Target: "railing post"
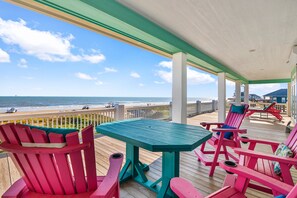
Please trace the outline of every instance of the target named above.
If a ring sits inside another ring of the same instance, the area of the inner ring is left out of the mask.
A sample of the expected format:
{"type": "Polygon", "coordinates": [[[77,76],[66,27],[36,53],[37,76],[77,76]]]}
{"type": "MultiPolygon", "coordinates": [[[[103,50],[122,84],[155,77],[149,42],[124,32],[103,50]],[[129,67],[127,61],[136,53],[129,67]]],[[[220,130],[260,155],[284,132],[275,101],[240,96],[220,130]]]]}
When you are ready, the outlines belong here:
{"type": "Polygon", "coordinates": [[[172,120],[172,102],[170,102],[169,105],[169,119],[172,120]]]}
{"type": "Polygon", "coordinates": [[[124,117],[125,111],[125,106],[123,105],[117,105],[119,104],[115,105],[115,120],[122,120],[126,117],[124,117]]]}
{"type": "Polygon", "coordinates": [[[201,101],[197,100],[196,103],[196,114],[199,114],[197,115],[201,114],[201,109],[202,111],[201,106],[201,101]]]}
{"type": "Polygon", "coordinates": [[[212,111],[216,111],[216,107],[217,109],[216,105],[217,106],[216,100],[212,100],[212,111]]]}

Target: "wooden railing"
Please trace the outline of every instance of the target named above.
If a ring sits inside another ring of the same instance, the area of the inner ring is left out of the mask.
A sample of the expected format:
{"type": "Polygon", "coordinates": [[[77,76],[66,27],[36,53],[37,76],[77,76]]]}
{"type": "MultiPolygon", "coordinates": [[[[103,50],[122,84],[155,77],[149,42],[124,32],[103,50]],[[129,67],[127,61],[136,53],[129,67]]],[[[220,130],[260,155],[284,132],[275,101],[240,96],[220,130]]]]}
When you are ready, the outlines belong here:
{"type": "MultiPolygon", "coordinates": [[[[169,104],[167,105],[158,105],[142,106],[126,107],[125,110],[125,114],[124,119],[139,118],[161,119],[171,120],[171,105],[169,104]]],[[[202,102],[198,101],[194,103],[188,103],[187,106],[187,114],[188,116],[192,116],[208,112],[211,112],[217,110],[217,103],[216,101],[206,102],[202,102]]]]}
{"type": "MultiPolygon", "coordinates": [[[[252,108],[256,108],[263,109],[264,107],[268,107],[271,103],[255,102],[250,102],[250,107],[252,108]]],[[[285,103],[277,103],[275,106],[276,109],[281,110],[281,113],[283,113],[287,112],[287,104],[285,103]]]]}
{"type": "MultiPolygon", "coordinates": [[[[170,104],[166,105],[161,105],[139,106],[126,106],[120,105],[113,108],[103,108],[97,109],[81,110],[57,112],[20,112],[13,114],[0,114],[0,124],[13,123],[17,123],[38,126],[56,128],[75,128],[80,130],[85,127],[91,124],[95,126],[107,122],[111,122],[115,120],[138,118],[161,119],[167,120],[171,120],[171,105],[170,104]]],[[[208,102],[202,102],[198,101],[195,103],[191,103],[187,104],[187,112],[188,116],[198,115],[198,114],[215,111],[217,109],[217,105],[216,101],[208,102]]]]}
{"type": "Polygon", "coordinates": [[[60,112],[40,113],[36,113],[32,112],[28,113],[21,113],[5,115],[0,116],[0,124],[13,123],[27,124],[31,125],[47,127],[58,128],[72,128],[81,129],[91,124],[95,126],[107,122],[112,122],[115,118],[115,108],[102,109],[104,108],[96,110],[86,110],[68,111],[60,112]]]}
{"type": "Polygon", "coordinates": [[[153,105],[149,106],[140,106],[126,107],[125,110],[125,114],[124,118],[126,119],[137,118],[141,118],[160,119],[170,119],[171,117],[171,106],[169,105],[153,105]]]}

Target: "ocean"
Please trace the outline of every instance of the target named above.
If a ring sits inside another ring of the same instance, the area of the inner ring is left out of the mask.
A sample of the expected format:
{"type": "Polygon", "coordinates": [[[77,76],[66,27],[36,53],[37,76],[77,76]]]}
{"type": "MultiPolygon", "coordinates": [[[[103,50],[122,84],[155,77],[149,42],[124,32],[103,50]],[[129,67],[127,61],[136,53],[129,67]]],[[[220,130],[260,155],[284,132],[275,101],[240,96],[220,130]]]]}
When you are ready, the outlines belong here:
{"type": "MultiPolygon", "coordinates": [[[[27,111],[50,110],[78,109],[80,109],[86,105],[92,108],[103,107],[107,104],[111,102],[117,104],[122,104],[130,106],[137,105],[169,104],[172,99],[169,97],[43,97],[21,96],[0,96],[0,112],[6,112],[6,110],[12,107],[17,108],[18,111],[27,111]]],[[[205,101],[209,101],[212,99],[206,98],[188,98],[188,102],[193,102],[198,100],[205,101]]]]}

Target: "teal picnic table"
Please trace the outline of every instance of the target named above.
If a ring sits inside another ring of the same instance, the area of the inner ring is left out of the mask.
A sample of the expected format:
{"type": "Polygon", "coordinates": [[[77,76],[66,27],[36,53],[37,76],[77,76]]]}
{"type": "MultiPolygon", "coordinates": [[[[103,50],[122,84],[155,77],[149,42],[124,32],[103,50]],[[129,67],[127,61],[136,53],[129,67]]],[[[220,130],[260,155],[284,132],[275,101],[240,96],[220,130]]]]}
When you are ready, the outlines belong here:
{"type": "Polygon", "coordinates": [[[155,120],[137,119],[139,120],[129,120],[103,124],[96,127],[96,131],[113,138],[126,142],[126,162],[121,171],[120,176],[120,181],[121,183],[133,178],[136,182],[157,193],[157,197],[175,197],[169,186],[171,178],[179,176],[180,156],[180,151],[191,151],[212,137],[212,133],[202,127],[155,120]],[[139,147],[154,152],[162,152],[162,177],[155,182],[148,180],[144,172],[149,170],[149,166],[140,162],[139,159],[139,147]]]}

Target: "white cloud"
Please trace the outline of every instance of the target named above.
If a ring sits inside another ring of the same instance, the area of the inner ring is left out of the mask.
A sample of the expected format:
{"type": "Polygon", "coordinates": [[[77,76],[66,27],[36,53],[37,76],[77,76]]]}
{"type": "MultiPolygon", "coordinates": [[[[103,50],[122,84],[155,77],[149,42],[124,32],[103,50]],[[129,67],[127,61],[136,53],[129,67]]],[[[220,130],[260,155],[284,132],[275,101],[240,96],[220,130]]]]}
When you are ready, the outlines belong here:
{"type": "Polygon", "coordinates": [[[163,81],[154,81],[155,84],[165,84],[165,82],[163,81]]]}
{"type": "MultiPolygon", "coordinates": [[[[187,79],[189,84],[205,84],[215,82],[215,79],[213,78],[208,74],[202,73],[197,71],[193,69],[187,68],[187,79]]],[[[171,71],[158,70],[156,74],[158,76],[166,82],[171,83],[172,83],[172,61],[163,61],[158,64],[158,66],[171,69],[169,70],[171,71]]],[[[162,84],[158,82],[160,81],[155,81],[156,84],[162,84]]]]}
{"type": "Polygon", "coordinates": [[[117,72],[119,71],[113,68],[110,68],[106,67],[105,66],[104,71],[108,73],[109,72],[117,72]]]}
{"type": "Polygon", "coordinates": [[[215,82],[215,79],[208,74],[202,73],[192,69],[188,68],[187,69],[187,75],[188,83],[191,84],[206,84],[210,83],[215,82]]]}
{"type": "Polygon", "coordinates": [[[84,73],[78,72],[79,73],[75,73],[75,76],[78,78],[85,80],[96,80],[96,78],[92,77],[89,75],[84,73]]]}
{"type": "Polygon", "coordinates": [[[167,68],[172,69],[172,61],[162,61],[157,65],[159,66],[167,68]]]}
{"type": "Polygon", "coordinates": [[[99,86],[103,84],[103,82],[101,81],[97,81],[96,80],[95,85],[99,86]]]}
{"type": "Polygon", "coordinates": [[[139,86],[142,87],[145,85],[143,83],[139,83],[139,86]]]}
{"type": "Polygon", "coordinates": [[[82,58],[83,59],[90,62],[91,63],[95,64],[96,63],[103,62],[101,61],[105,60],[105,56],[102,54],[94,54],[92,55],[83,55],[82,58]]]}
{"type": "Polygon", "coordinates": [[[24,58],[20,59],[20,61],[18,63],[18,67],[23,68],[28,68],[28,65],[26,59],[22,59],[24,58]]]}
{"type": "Polygon", "coordinates": [[[118,70],[113,68],[105,67],[103,72],[98,72],[99,75],[106,73],[114,73],[118,72],[118,70]]]}
{"type": "Polygon", "coordinates": [[[229,86],[235,86],[235,82],[233,81],[231,81],[227,79],[226,81],[226,85],[229,86]]]}
{"type": "Polygon", "coordinates": [[[140,75],[136,72],[131,72],[130,75],[131,77],[136,78],[140,78],[140,75]]]}
{"type": "Polygon", "coordinates": [[[3,62],[1,63],[10,62],[10,58],[9,54],[0,48],[0,63],[3,62]]]}
{"type": "Polygon", "coordinates": [[[256,94],[262,96],[265,94],[275,91],[281,88],[281,85],[277,83],[275,84],[253,84],[249,85],[249,92],[252,94],[256,94]]]}
{"type": "Polygon", "coordinates": [[[157,71],[156,75],[160,77],[161,79],[165,81],[165,82],[172,83],[172,71],[168,71],[161,70],[157,71]]]}
{"type": "Polygon", "coordinates": [[[27,26],[26,21],[21,19],[18,21],[6,20],[0,19],[0,37],[5,44],[11,45],[18,46],[21,51],[26,54],[34,56],[41,60],[55,62],[62,62],[69,61],[74,62],[83,61],[87,61],[91,63],[98,63],[105,60],[105,56],[99,52],[95,50],[91,50],[91,54],[80,54],[76,55],[71,52],[71,50],[74,46],[70,43],[74,38],[74,36],[70,34],[65,36],[60,33],[56,33],[47,31],[43,31],[31,28],[27,26]]]}
{"type": "Polygon", "coordinates": [[[79,72],[75,73],[75,76],[80,79],[85,80],[92,81],[96,84],[95,85],[99,86],[104,84],[103,82],[99,80],[95,77],[93,77],[87,74],[79,72]]]}

